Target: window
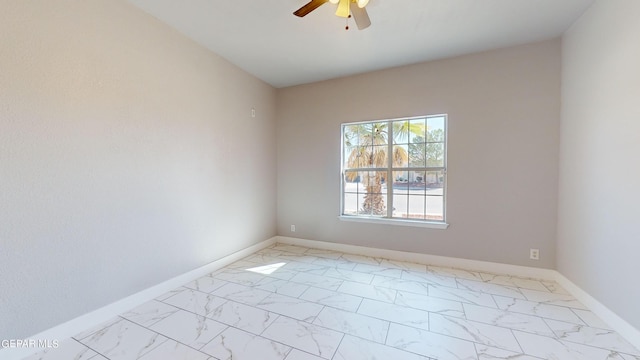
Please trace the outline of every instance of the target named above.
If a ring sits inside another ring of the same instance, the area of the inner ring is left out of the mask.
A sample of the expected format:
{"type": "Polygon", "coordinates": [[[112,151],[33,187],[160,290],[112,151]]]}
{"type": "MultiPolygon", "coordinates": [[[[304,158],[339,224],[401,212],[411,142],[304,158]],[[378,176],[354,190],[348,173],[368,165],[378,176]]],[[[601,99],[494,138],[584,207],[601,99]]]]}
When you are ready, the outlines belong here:
{"type": "Polygon", "coordinates": [[[341,214],[343,219],[389,219],[410,221],[416,223],[445,223],[447,115],[435,115],[409,118],[342,124],[342,159],[341,214]]]}

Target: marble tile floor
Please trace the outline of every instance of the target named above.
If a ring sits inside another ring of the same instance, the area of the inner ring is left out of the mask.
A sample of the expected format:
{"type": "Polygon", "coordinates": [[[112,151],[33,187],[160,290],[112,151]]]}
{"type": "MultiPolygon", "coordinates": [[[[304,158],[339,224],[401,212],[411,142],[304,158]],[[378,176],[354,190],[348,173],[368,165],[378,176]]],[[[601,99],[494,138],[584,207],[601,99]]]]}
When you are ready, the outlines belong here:
{"type": "Polygon", "coordinates": [[[338,360],[515,359],[640,360],[640,351],[632,346],[557,284],[552,282],[396,261],[281,244],[275,244],[224,268],[187,284],[100,325],[62,342],[59,348],[39,353],[26,359],[159,360],[163,359],[228,360],[338,360]]]}

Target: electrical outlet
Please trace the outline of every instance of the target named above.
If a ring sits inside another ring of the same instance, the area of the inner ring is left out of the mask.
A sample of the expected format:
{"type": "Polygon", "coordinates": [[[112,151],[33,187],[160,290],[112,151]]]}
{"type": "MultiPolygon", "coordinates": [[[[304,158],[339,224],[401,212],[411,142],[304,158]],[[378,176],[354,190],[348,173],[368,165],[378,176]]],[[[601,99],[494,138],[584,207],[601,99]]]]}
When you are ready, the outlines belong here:
{"type": "Polygon", "coordinates": [[[530,249],[530,259],[535,260],[539,260],[539,249],[532,249],[534,248],[530,249]]]}
{"type": "Polygon", "coordinates": [[[255,108],[252,108],[251,111],[251,117],[254,118],[256,117],[256,112],[255,108]]]}
{"type": "Polygon", "coordinates": [[[296,230],[296,229],[295,225],[291,225],[291,232],[295,232],[296,230]]]}

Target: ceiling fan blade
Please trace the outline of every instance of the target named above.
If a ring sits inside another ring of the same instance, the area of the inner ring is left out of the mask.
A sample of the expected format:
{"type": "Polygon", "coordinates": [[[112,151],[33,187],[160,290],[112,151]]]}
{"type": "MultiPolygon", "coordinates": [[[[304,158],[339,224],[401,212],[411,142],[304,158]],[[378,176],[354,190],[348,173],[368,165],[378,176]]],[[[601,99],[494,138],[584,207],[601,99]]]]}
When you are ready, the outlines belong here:
{"type": "Polygon", "coordinates": [[[305,16],[325,3],[329,1],[327,0],[311,0],[311,1],[300,8],[300,9],[296,10],[293,14],[299,17],[303,17],[305,16]]]}
{"type": "Polygon", "coordinates": [[[355,22],[358,29],[361,30],[365,29],[371,25],[371,22],[365,7],[359,8],[356,2],[351,2],[350,10],[355,22]]]}

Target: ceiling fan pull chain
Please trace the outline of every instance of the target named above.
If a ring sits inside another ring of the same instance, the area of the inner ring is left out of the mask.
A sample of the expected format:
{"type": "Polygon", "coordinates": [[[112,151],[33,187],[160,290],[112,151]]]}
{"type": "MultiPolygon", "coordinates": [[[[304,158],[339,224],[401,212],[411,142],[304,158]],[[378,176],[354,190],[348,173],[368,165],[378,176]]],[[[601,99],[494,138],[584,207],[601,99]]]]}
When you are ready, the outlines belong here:
{"type": "Polygon", "coordinates": [[[351,14],[350,13],[346,19],[345,18],[346,23],[345,30],[349,30],[349,19],[351,18],[351,14]]]}

